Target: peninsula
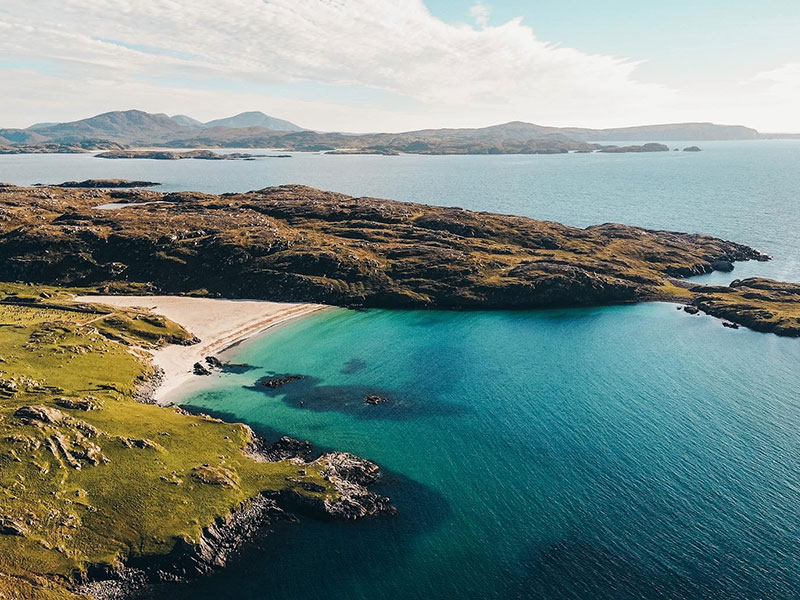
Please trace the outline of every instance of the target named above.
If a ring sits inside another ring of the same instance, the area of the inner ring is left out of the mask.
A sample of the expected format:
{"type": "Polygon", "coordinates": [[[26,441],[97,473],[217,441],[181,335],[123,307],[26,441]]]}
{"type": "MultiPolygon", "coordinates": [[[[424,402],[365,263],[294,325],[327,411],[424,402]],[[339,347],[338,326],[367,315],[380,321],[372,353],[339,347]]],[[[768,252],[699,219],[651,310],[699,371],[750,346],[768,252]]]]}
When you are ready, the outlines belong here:
{"type": "Polygon", "coordinates": [[[595,305],[660,300],[694,303],[713,315],[724,310],[724,317],[737,322],[746,307],[759,306],[741,319],[741,324],[786,335],[800,334],[800,314],[791,283],[770,288],[760,280],[739,282],[734,294],[722,288],[697,288],[679,278],[733,268],[734,261],[770,259],[764,254],[746,246],[705,235],[649,230],[617,224],[604,224],[583,229],[526,218],[370,198],[357,198],[302,186],[284,186],[245,193],[214,195],[193,192],[163,193],[147,190],[87,190],[52,187],[28,188],[0,187],[0,271],[6,279],[72,286],[89,285],[112,291],[132,284],[153,293],[317,303],[356,307],[434,308],[536,308],[595,305]],[[136,205],[101,212],[95,206],[122,202],[136,205]]]}

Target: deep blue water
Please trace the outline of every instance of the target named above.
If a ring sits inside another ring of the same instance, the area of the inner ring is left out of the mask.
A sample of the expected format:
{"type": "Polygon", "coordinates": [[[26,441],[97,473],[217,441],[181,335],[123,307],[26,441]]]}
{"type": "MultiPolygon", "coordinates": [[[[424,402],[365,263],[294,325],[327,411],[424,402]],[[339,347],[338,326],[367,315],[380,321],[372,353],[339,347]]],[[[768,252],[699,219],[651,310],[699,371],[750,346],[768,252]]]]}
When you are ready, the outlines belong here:
{"type": "MultiPolygon", "coordinates": [[[[294,600],[322,597],[334,600],[399,599],[695,600],[794,599],[800,593],[800,341],[723,327],[713,318],[687,315],[669,303],[591,309],[499,312],[327,311],[272,331],[230,350],[229,359],[258,367],[245,373],[225,375],[183,398],[185,403],[247,422],[271,438],[281,432],[374,459],[388,471],[380,490],[394,499],[401,513],[395,518],[339,524],[304,522],[280,528],[257,550],[219,574],[192,585],[161,590],[158,597],[294,600]],[[259,378],[271,372],[309,375],[272,396],[250,387],[259,378]],[[389,396],[389,405],[364,406],[367,392],[389,396]]],[[[242,190],[283,183],[302,183],[359,195],[372,195],[528,215],[578,225],[615,221],[658,228],[708,232],[758,247],[776,256],[774,262],[737,265],[735,273],[706,276],[719,283],[753,273],[800,281],[798,186],[800,142],[704,142],[701,154],[456,157],[354,157],[307,155],[250,162],[104,161],[87,156],[0,157],[0,179],[23,183],[110,176],[159,180],[169,189],[242,190]]]]}

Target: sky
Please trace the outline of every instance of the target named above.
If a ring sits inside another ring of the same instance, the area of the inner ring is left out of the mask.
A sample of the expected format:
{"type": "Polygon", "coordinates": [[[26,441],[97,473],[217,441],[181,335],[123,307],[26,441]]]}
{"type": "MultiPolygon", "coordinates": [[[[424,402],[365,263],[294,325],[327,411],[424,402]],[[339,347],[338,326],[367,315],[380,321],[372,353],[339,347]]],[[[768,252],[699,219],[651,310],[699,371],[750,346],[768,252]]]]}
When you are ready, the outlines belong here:
{"type": "Polygon", "coordinates": [[[255,109],[312,129],[360,132],[399,131],[432,127],[477,127],[517,120],[553,126],[611,127],[689,121],[747,125],[765,132],[800,132],[800,0],[307,0],[3,0],[0,4],[0,127],[26,127],[36,122],[73,120],[112,110],[134,109],[191,116],[204,121],[255,109]]]}

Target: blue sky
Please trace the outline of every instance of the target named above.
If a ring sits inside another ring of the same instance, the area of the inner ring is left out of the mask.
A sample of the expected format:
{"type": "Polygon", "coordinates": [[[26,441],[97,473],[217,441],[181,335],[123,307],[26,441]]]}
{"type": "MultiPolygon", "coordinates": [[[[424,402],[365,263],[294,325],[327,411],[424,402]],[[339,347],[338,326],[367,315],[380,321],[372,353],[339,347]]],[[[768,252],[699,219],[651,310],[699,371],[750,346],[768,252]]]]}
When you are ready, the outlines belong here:
{"type": "Polygon", "coordinates": [[[485,0],[201,0],[187,3],[152,0],[5,0],[0,10],[0,76],[6,84],[0,102],[1,126],[26,126],[35,121],[73,119],[108,110],[135,108],[156,112],[185,113],[204,120],[246,110],[261,110],[312,128],[357,131],[394,130],[442,126],[478,126],[514,120],[597,127],[694,120],[747,124],[765,131],[800,131],[800,5],[799,0],[724,1],[561,0],[557,1],[485,0]]]}

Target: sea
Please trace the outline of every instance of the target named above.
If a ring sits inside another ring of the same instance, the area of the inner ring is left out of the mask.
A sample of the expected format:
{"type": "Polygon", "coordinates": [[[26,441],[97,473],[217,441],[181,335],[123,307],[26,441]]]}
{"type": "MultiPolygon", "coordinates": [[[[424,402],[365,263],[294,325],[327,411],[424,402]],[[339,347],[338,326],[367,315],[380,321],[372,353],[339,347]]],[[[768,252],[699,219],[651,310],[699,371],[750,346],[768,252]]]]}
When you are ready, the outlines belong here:
{"type": "MultiPolygon", "coordinates": [[[[378,462],[385,473],[376,490],[394,499],[399,515],[352,522],[322,522],[303,516],[298,523],[281,525],[221,572],[189,584],[160,586],[142,596],[157,599],[382,600],[786,600],[800,598],[800,340],[722,327],[719,319],[688,315],[667,302],[582,309],[526,311],[469,311],[327,310],[269,331],[226,351],[226,359],[251,367],[216,377],[176,398],[189,408],[248,423],[271,440],[283,434],[310,440],[321,450],[344,450],[378,462]],[[292,373],[305,378],[268,393],[253,384],[263,376],[292,373]],[[369,393],[390,401],[373,407],[362,402],[369,393]]],[[[712,273],[697,280],[718,284],[753,275],[800,282],[800,140],[763,140],[697,143],[703,152],[518,156],[339,156],[291,153],[291,157],[236,161],[102,160],[89,155],[0,155],[0,180],[20,184],[113,177],[159,181],[161,190],[243,191],[284,184],[301,184],[346,193],[528,216],[578,226],[617,222],[657,229],[707,233],[753,246],[774,256],[769,263],[738,263],[733,273],[712,273]]]]}

